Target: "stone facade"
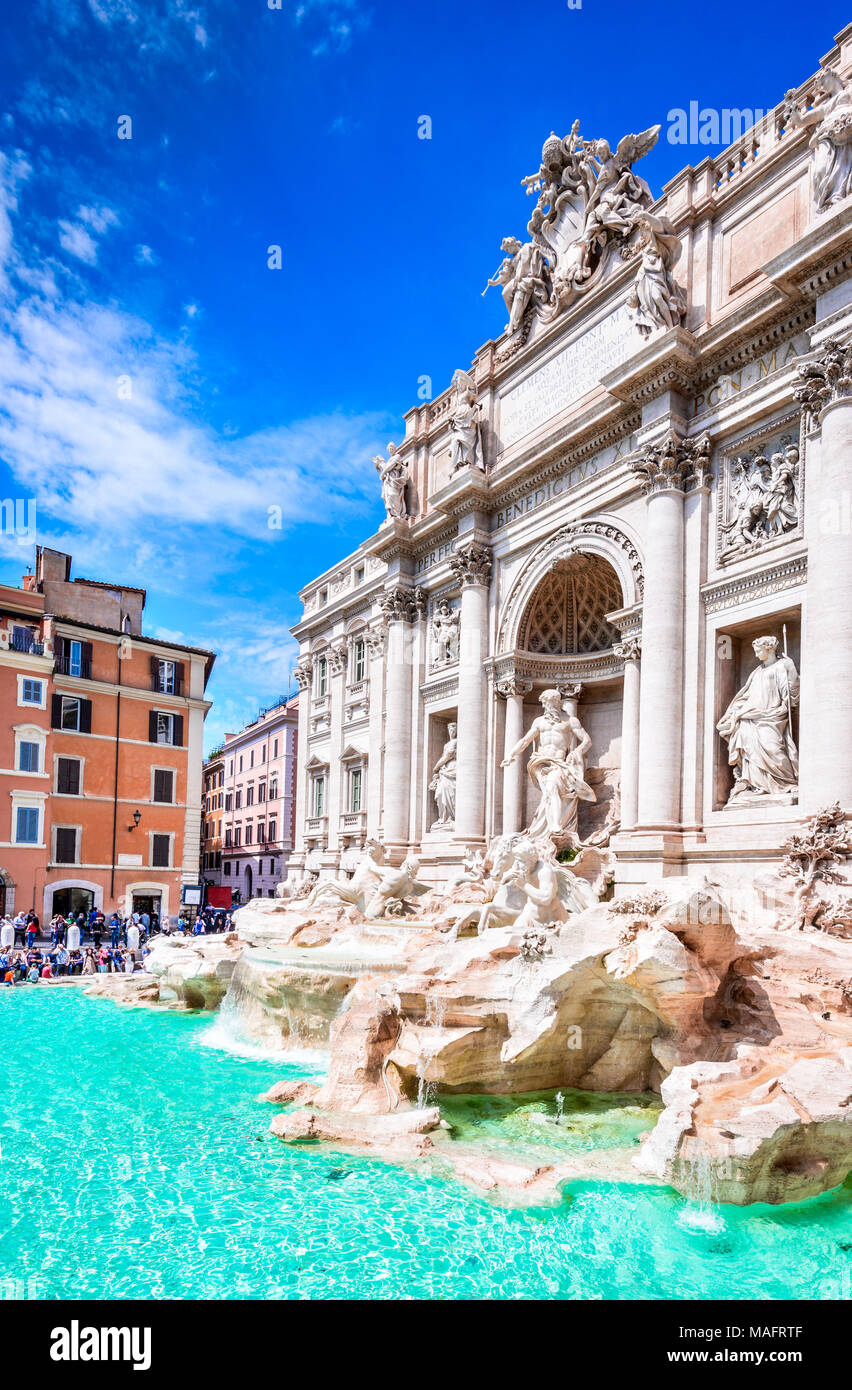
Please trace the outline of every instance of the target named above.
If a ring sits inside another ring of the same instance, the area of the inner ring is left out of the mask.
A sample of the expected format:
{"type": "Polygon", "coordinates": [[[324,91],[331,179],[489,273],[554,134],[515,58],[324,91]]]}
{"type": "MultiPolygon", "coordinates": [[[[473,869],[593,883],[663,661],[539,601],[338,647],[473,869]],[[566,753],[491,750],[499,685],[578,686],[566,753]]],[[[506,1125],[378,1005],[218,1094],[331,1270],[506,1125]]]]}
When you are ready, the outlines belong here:
{"type": "Polygon", "coordinates": [[[210,842],[206,878],[210,884],[231,889],[234,902],[247,902],[253,897],[272,897],[279,881],[287,876],[288,862],[294,843],[298,698],[284,699],[263,710],[238,733],[226,733],[222,750],[204,769],[211,777],[204,801],[205,822],[210,842]]]}
{"type": "Polygon", "coordinates": [[[594,796],[579,801],[576,835],[582,843],[605,834],[615,855],[616,886],[727,867],[748,878],[779,858],[786,839],[824,804],[852,805],[852,556],[847,468],[852,451],[852,211],[844,131],[852,84],[852,25],[813,76],[722,155],[681,171],[656,199],[632,167],[657,138],[657,128],[622,140],[613,154],[605,141],[547,140],[531,191],[538,194],[526,246],[509,237],[498,275],[510,322],[438,398],[406,413],[404,440],[379,461],[388,518],[354,553],[303,589],[304,617],[293,631],[300,645],[296,847],[290,877],[309,869],[324,877],[353,868],[368,837],[380,839],[393,864],[415,852],[424,878],[436,881],[495,836],[530,826],[543,790],[530,747],[509,759],[541,713],[541,693],[556,689],[584,739],[584,779],[594,796]]]}

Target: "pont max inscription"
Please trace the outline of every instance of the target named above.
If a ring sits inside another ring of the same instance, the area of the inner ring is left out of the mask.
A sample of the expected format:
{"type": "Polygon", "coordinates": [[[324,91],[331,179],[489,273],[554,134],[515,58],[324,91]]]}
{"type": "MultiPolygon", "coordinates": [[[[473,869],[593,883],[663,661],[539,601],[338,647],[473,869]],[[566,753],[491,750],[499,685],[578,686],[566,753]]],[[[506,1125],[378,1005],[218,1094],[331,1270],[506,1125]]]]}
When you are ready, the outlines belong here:
{"type": "Polygon", "coordinates": [[[503,448],[509,446],[587,394],[599,384],[600,377],[621,364],[636,345],[634,327],[623,305],[588,330],[505,394],[501,399],[500,432],[503,448]]]}

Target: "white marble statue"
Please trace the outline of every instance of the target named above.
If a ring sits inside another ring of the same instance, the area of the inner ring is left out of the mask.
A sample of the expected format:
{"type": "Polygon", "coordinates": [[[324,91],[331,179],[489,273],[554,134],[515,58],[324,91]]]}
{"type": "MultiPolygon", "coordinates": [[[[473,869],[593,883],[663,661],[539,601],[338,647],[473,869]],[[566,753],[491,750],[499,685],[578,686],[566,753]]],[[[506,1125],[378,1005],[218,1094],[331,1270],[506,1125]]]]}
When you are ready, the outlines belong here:
{"type": "Polygon", "coordinates": [[[438,810],[438,818],[432,828],[453,826],[455,819],[456,785],[457,726],[455,722],[448,724],[448,738],[440,756],[435,764],[429,786],[433,793],[438,810]]]}
{"type": "Polygon", "coordinates": [[[398,868],[386,868],[382,871],[380,879],[364,908],[364,915],[368,918],[381,918],[387,914],[402,915],[411,909],[407,899],[420,896],[428,891],[428,885],[416,882],[420,863],[414,855],[407,857],[398,868]]]}
{"type": "Polygon", "coordinates": [[[729,798],[729,804],[772,796],[793,797],[797,789],[798,771],[798,756],[792,733],[792,709],[799,701],[799,681],[794,662],[785,654],[779,656],[777,637],[766,636],[755,639],[752,645],[759,663],[718,722],[717,729],[728,744],[728,761],[734,770],[735,782],[729,798]]]}
{"type": "Polygon", "coordinates": [[[545,712],[534,720],[528,733],[522,737],[501,764],[505,769],[532,743],[537,745],[529,761],[528,773],[541,794],[540,803],[527,833],[534,839],[558,832],[564,833],[578,844],[578,805],[580,800],[595,801],[595,791],[585,783],[585,756],[591,741],[576,716],[565,707],[559,690],[546,690],[539,698],[545,712]]]}
{"type": "Polygon", "coordinates": [[[13,947],[14,943],[14,926],[13,922],[4,920],[0,929],[0,944],[4,949],[13,947]]]}
{"type": "Polygon", "coordinates": [[[355,869],[352,878],[343,880],[323,880],[318,883],[308,897],[306,906],[310,906],[333,901],[353,906],[363,913],[367,902],[381,881],[384,859],[384,848],[376,839],[369,839],[364,853],[355,869]]]}
{"type": "Polygon", "coordinates": [[[435,666],[448,664],[458,659],[459,626],[460,616],[458,611],[451,608],[449,601],[445,596],[437,601],[432,620],[432,641],[433,645],[432,662],[435,666]]]}
{"type": "Polygon", "coordinates": [[[280,881],[275,887],[275,896],[276,900],[293,901],[308,897],[316,886],[318,875],[312,871],[305,871],[300,880],[292,880],[287,879],[280,881]]]}
{"type": "Polygon", "coordinates": [[[793,90],[786,94],[783,108],[785,121],[790,128],[811,129],[810,147],[813,151],[813,192],[816,211],[822,212],[843,200],[852,192],[852,86],[829,68],[823,68],[812,88],[810,109],[803,109],[793,90]]]}
{"type": "Polygon", "coordinates": [[[383,498],[388,520],[404,520],[408,516],[405,491],[409,478],[408,466],[401,458],[395,445],[391,441],[387,446],[387,459],[380,455],[376,456],[372,460],[379,474],[383,498]]]}
{"type": "Polygon", "coordinates": [[[647,336],[656,328],[669,329],[680,325],[686,313],[686,295],[670,273],[680,257],[682,248],[680,239],[669,219],[644,212],[637,217],[635,224],[639,231],[641,251],[639,268],[631,295],[626,300],[640,334],[647,336]]]}
{"type": "Polygon", "coordinates": [[[505,331],[511,336],[520,331],[527,308],[532,302],[542,307],[550,300],[551,292],[546,264],[540,247],[534,242],[523,244],[514,236],[502,239],[501,249],[507,253],[497,272],[488,281],[482,295],[486,294],[488,288],[500,284],[503,288],[503,298],[510,318],[505,331]]]}
{"type": "Polygon", "coordinates": [[[451,406],[451,468],[453,473],[463,467],[476,467],[484,472],[484,464],[481,435],[481,407],[478,402],[475,384],[469,373],[457,369],[452,378],[453,396],[451,406]]]}

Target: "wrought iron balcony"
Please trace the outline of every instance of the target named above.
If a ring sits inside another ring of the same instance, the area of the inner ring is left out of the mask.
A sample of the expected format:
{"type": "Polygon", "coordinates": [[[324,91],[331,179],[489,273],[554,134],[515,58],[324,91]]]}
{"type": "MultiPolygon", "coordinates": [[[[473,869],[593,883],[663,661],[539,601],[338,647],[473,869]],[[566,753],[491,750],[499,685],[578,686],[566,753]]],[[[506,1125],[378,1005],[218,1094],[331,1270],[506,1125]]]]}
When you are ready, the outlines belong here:
{"type": "Polygon", "coordinates": [[[55,673],[88,680],[92,678],[92,670],[91,659],[86,657],[75,657],[68,653],[56,657],[55,663],[55,673]]]}

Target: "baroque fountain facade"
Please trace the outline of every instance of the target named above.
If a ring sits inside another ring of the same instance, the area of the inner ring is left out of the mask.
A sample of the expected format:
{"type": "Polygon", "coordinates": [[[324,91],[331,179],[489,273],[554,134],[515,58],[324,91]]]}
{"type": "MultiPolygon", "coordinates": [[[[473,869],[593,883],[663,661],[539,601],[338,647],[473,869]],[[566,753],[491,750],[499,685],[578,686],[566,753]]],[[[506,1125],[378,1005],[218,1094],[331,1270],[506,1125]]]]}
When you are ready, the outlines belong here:
{"type": "Polygon", "coordinates": [[[528,239],[504,238],[502,262],[487,284],[503,294],[508,325],[438,397],[407,412],[404,438],[374,460],[388,517],[377,533],[302,591],[297,850],[277,899],[247,904],[228,943],[160,943],[151,957],[161,996],[237,1010],[251,1035],[286,1048],[296,1041],[331,1048],[324,1085],[281,1083],[273,1131],[289,1142],[319,1141],[408,1160],[440,1151],[463,1181],[531,1200],[557,1192],[571,1165],[514,1161],[455,1145],[441,1113],[441,1095],[555,1090],[660,1093],[664,1108],[630,1164],[634,1179],[664,1181],[685,1192],[699,1163],[716,1201],[796,1201],[842,1183],[852,1166],[852,554],[848,472],[852,449],[852,25],[809,79],[722,155],[681,171],[656,199],[639,171],[660,127],[609,142],[571,131],[545,140],[538,170],[524,178],[528,239]]]}

